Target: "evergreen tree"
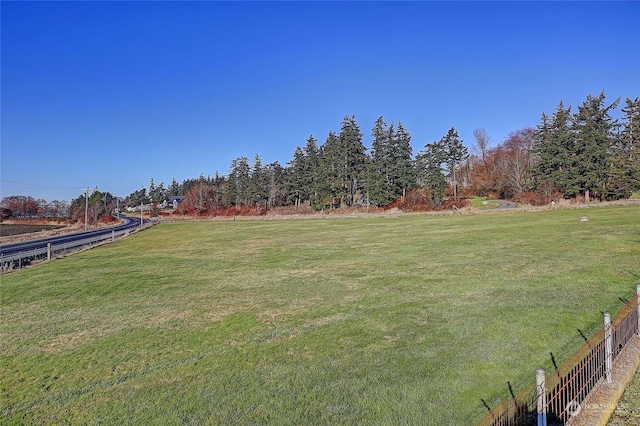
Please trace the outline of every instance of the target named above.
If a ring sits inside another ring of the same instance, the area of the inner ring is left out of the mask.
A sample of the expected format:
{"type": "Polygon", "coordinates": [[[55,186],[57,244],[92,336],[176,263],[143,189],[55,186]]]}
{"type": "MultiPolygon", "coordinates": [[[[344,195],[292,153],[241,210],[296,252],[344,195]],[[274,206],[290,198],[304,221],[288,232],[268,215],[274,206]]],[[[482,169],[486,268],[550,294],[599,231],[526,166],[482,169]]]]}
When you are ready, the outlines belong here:
{"type": "Polygon", "coordinates": [[[452,177],[454,193],[454,199],[458,200],[457,191],[457,181],[456,174],[459,167],[469,156],[467,148],[463,145],[463,141],[459,139],[458,133],[453,126],[439,143],[441,149],[443,154],[443,161],[446,165],[447,169],[452,177]]]}
{"type": "Polygon", "coordinates": [[[251,169],[249,189],[249,198],[255,206],[267,208],[268,193],[268,189],[267,185],[268,181],[267,172],[260,156],[256,154],[254,158],[254,163],[251,169]]]}
{"type": "Polygon", "coordinates": [[[637,96],[634,101],[628,98],[625,100],[626,106],[621,109],[623,113],[623,118],[622,129],[616,138],[611,155],[611,164],[607,189],[609,198],[618,199],[623,198],[627,198],[635,191],[640,191],[640,101],[637,96]]]}
{"type": "Polygon", "coordinates": [[[150,180],[149,189],[149,191],[148,191],[151,202],[155,202],[154,197],[154,196],[157,192],[157,189],[154,180],[153,176],[150,180]]]}
{"type": "Polygon", "coordinates": [[[575,136],[572,129],[573,127],[571,107],[565,108],[561,100],[550,120],[544,112],[534,135],[535,151],[538,157],[537,163],[534,169],[535,178],[538,191],[551,192],[558,190],[568,196],[576,195],[580,190],[575,184],[575,136]]]}
{"type": "Polygon", "coordinates": [[[392,159],[392,170],[394,177],[394,192],[396,200],[399,196],[404,197],[406,191],[414,187],[416,181],[415,170],[412,159],[413,155],[411,144],[411,136],[404,127],[401,122],[398,122],[398,127],[395,134],[392,139],[391,155],[392,159]]]}
{"type": "Polygon", "coordinates": [[[363,184],[366,161],[366,149],[362,142],[363,133],[361,133],[354,116],[345,116],[341,125],[341,129],[338,138],[338,164],[337,172],[340,189],[339,196],[341,199],[341,204],[351,206],[357,202],[357,196],[363,184]]]}
{"type": "MultiPolygon", "coordinates": [[[[125,204],[128,206],[134,207],[138,206],[142,204],[147,204],[149,199],[146,188],[144,186],[139,190],[135,191],[129,195],[125,199],[125,204]]],[[[82,196],[82,203],[84,203],[84,196],[82,196]]]]}
{"type": "Polygon", "coordinates": [[[155,184],[153,178],[151,178],[148,192],[151,202],[156,204],[161,203],[166,199],[167,191],[164,187],[164,182],[162,182],[158,185],[155,184]]]}
{"type": "Polygon", "coordinates": [[[307,188],[305,191],[306,197],[310,202],[312,206],[317,206],[320,200],[319,196],[322,186],[322,185],[319,181],[319,174],[320,150],[317,144],[317,140],[311,134],[306,142],[304,149],[305,172],[307,176],[305,180],[305,184],[307,188]]]}
{"type": "Polygon", "coordinates": [[[250,173],[251,169],[247,157],[240,157],[233,160],[231,165],[226,194],[226,198],[229,203],[239,207],[248,204],[250,197],[250,173]]]}
{"type": "Polygon", "coordinates": [[[366,186],[369,202],[379,206],[389,204],[394,201],[388,184],[390,180],[390,154],[392,134],[393,130],[388,128],[381,115],[376,121],[372,130],[371,157],[367,173],[366,186]]]}
{"type": "Polygon", "coordinates": [[[168,189],[168,195],[169,197],[176,196],[180,195],[180,186],[177,181],[175,177],[173,177],[168,189]]]}
{"type": "Polygon", "coordinates": [[[442,166],[446,157],[441,141],[425,145],[424,150],[418,153],[415,161],[417,173],[417,180],[419,186],[428,190],[429,192],[431,204],[436,205],[440,204],[444,198],[447,185],[445,178],[442,172],[442,166]]]}
{"type": "Polygon", "coordinates": [[[304,148],[296,147],[293,160],[289,164],[287,171],[287,186],[290,202],[297,206],[304,202],[310,202],[311,206],[319,202],[319,189],[318,174],[320,150],[314,137],[311,134],[307,140],[304,148]]]}
{"type": "Polygon", "coordinates": [[[342,186],[342,182],[340,176],[340,170],[341,168],[340,161],[342,157],[340,151],[340,145],[338,137],[333,131],[330,131],[320,151],[318,176],[319,190],[319,197],[322,201],[323,206],[328,204],[333,208],[335,203],[335,199],[340,197],[342,186]]]}
{"type": "Polygon", "coordinates": [[[286,173],[287,175],[287,183],[288,201],[297,207],[301,204],[304,198],[305,176],[305,156],[303,150],[298,145],[294,152],[292,160],[288,164],[286,173]]]}
{"type": "Polygon", "coordinates": [[[268,196],[267,203],[267,208],[270,209],[277,206],[284,205],[286,201],[285,174],[285,169],[276,161],[271,163],[266,166],[267,186],[267,192],[268,196]]]}
{"type": "Polygon", "coordinates": [[[372,134],[370,165],[367,175],[367,191],[371,201],[376,205],[382,206],[390,204],[402,197],[405,191],[415,185],[415,172],[412,161],[411,137],[402,124],[398,123],[398,127],[396,131],[393,124],[387,126],[382,117],[379,117],[373,127],[372,134]]]}
{"type": "Polygon", "coordinates": [[[185,196],[189,189],[197,183],[195,179],[189,178],[183,180],[180,184],[180,189],[178,195],[185,196]]]}
{"type": "Polygon", "coordinates": [[[578,111],[574,118],[574,131],[576,139],[576,165],[575,182],[584,194],[586,202],[589,202],[591,194],[603,196],[606,192],[606,185],[610,163],[609,155],[615,139],[614,134],[615,122],[608,113],[617,106],[619,99],[608,106],[604,105],[606,95],[602,92],[596,97],[589,95],[582,105],[578,106],[578,111]]]}
{"type": "Polygon", "coordinates": [[[212,185],[218,187],[222,185],[226,182],[225,178],[216,170],[214,177],[212,181],[212,185]]]}

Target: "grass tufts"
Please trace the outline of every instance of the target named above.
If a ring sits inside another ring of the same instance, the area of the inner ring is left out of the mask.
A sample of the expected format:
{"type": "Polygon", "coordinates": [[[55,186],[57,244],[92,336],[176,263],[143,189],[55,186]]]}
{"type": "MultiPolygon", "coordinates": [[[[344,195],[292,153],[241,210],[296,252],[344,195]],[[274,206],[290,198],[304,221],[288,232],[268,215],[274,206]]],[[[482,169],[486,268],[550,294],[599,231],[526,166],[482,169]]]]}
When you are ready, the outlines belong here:
{"type": "Polygon", "coordinates": [[[561,363],[584,341],[578,330],[588,337],[601,325],[601,311],[616,312],[633,294],[640,271],[640,208],[632,206],[588,209],[589,222],[580,222],[575,209],[505,214],[315,220],[166,223],[119,242],[1,277],[0,423],[96,423],[279,424],[469,424],[478,420],[487,412],[481,400],[490,405],[509,397],[508,382],[516,393],[533,382],[535,367],[551,368],[550,351],[561,363]]]}

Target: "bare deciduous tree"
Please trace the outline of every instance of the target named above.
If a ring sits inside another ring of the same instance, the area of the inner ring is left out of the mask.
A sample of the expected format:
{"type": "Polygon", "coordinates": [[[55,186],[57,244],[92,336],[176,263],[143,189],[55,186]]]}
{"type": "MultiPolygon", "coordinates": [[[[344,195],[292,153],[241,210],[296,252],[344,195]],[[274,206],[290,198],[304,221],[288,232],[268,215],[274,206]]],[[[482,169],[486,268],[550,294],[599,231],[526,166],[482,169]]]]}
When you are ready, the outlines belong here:
{"type": "Polygon", "coordinates": [[[478,128],[473,131],[475,141],[473,149],[476,153],[482,160],[483,167],[485,166],[487,149],[488,150],[490,145],[491,139],[487,132],[484,128],[478,128]]]}

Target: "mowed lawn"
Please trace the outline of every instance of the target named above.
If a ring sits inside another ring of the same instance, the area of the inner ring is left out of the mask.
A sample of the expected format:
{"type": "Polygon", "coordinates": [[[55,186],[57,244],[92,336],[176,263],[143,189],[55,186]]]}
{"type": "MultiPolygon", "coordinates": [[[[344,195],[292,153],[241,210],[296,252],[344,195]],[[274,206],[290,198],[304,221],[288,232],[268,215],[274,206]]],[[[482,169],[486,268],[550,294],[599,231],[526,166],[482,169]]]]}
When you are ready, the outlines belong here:
{"type": "Polygon", "coordinates": [[[602,324],[602,310],[614,313],[633,295],[640,276],[640,207],[632,206],[550,211],[469,215],[176,223],[165,223],[121,241],[1,277],[0,418],[1,424],[263,424],[286,425],[337,424],[391,424],[462,425],[475,423],[486,414],[481,398],[491,405],[509,396],[507,382],[517,391],[534,383],[536,366],[551,370],[550,351],[561,362],[583,342],[578,330],[589,336],[602,324]],[[588,222],[577,220],[587,214],[588,222]]]}

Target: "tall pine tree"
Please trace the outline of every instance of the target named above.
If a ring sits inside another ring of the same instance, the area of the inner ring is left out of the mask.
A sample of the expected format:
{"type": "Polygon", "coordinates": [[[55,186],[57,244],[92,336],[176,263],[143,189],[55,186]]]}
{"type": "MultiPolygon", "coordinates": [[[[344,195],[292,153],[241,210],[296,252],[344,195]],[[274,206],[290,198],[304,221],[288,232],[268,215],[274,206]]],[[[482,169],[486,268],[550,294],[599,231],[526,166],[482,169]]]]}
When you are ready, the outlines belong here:
{"type": "Polygon", "coordinates": [[[535,180],[538,191],[549,193],[559,191],[568,196],[576,195],[580,190],[575,184],[575,139],[572,127],[572,120],[571,107],[564,108],[564,103],[560,101],[551,119],[544,113],[534,135],[535,152],[538,157],[538,161],[534,169],[535,180]]]}
{"type": "Polygon", "coordinates": [[[392,167],[394,178],[394,192],[397,199],[399,196],[404,198],[406,191],[415,187],[416,181],[415,169],[412,161],[413,155],[411,144],[411,136],[400,121],[398,125],[395,135],[393,136],[391,153],[392,161],[392,167]]]}
{"type": "Polygon", "coordinates": [[[459,137],[458,133],[453,126],[440,141],[439,144],[442,150],[447,169],[452,177],[452,182],[454,193],[454,200],[458,199],[457,171],[460,166],[469,156],[467,148],[463,145],[463,141],[459,137]]]}
{"type": "Polygon", "coordinates": [[[319,202],[318,174],[320,150],[317,144],[317,140],[311,134],[307,140],[304,148],[296,147],[293,160],[289,164],[287,171],[288,178],[287,183],[290,202],[296,206],[309,201],[312,206],[319,202]]]}
{"type": "Polygon", "coordinates": [[[270,163],[266,166],[268,196],[267,205],[267,209],[286,204],[285,169],[279,164],[278,160],[274,162],[270,163]]]}
{"type": "Polygon", "coordinates": [[[305,198],[304,192],[306,175],[305,166],[305,155],[302,149],[298,146],[294,151],[293,158],[288,164],[286,171],[287,181],[288,202],[297,207],[302,203],[305,198]]]}
{"type": "Polygon", "coordinates": [[[377,205],[388,205],[402,197],[407,189],[411,189],[415,184],[415,171],[412,160],[411,137],[400,121],[396,131],[393,124],[387,126],[382,117],[379,117],[372,130],[371,160],[367,178],[369,195],[372,202],[377,205]]]}
{"type": "Polygon", "coordinates": [[[249,189],[250,197],[253,204],[260,208],[267,209],[268,191],[268,180],[267,171],[260,156],[257,153],[254,158],[254,163],[251,169],[249,189]]]}
{"type": "Polygon", "coordinates": [[[442,166],[446,157],[442,145],[442,141],[426,144],[423,150],[417,154],[415,162],[417,174],[417,181],[419,186],[425,189],[429,192],[430,200],[431,205],[439,205],[444,198],[447,186],[447,183],[442,171],[442,166]]]}
{"type": "Polygon", "coordinates": [[[338,138],[338,161],[337,176],[340,187],[338,196],[340,197],[342,205],[351,206],[358,202],[358,195],[364,181],[366,158],[366,149],[361,141],[363,136],[353,114],[351,117],[347,116],[343,120],[338,138]]]}
{"type": "Polygon", "coordinates": [[[304,156],[306,177],[305,180],[305,198],[309,200],[312,207],[316,207],[320,201],[321,184],[319,182],[319,161],[320,151],[317,143],[317,139],[310,135],[306,142],[304,149],[304,156]]]}
{"type": "Polygon", "coordinates": [[[634,100],[627,98],[625,102],[626,106],[621,109],[623,113],[622,121],[622,129],[617,136],[611,152],[611,161],[607,191],[608,197],[613,199],[628,198],[632,193],[636,191],[640,192],[640,101],[637,96],[634,100]]]}
{"type": "Polygon", "coordinates": [[[390,204],[394,199],[389,183],[391,179],[390,175],[391,171],[390,157],[391,143],[393,128],[389,129],[384,121],[381,115],[376,121],[372,130],[371,153],[371,158],[367,172],[366,185],[368,198],[371,203],[378,206],[390,204]]]}
{"type": "Polygon", "coordinates": [[[340,145],[338,137],[335,132],[330,131],[325,141],[320,150],[318,174],[318,187],[319,197],[322,201],[322,206],[328,205],[332,208],[340,202],[340,197],[342,187],[339,170],[341,169],[340,162],[342,157],[340,153],[340,145]],[[338,198],[338,203],[335,202],[338,198]]]}
{"type": "Polygon", "coordinates": [[[247,157],[239,157],[232,161],[228,182],[226,194],[226,198],[229,203],[239,207],[248,204],[250,197],[250,182],[251,168],[247,157]]]}
{"type": "Polygon", "coordinates": [[[606,192],[606,186],[610,161],[609,154],[615,140],[614,130],[616,125],[609,112],[616,107],[620,99],[615,100],[610,106],[605,106],[605,95],[602,91],[597,97],[589,95],[579,108],[574,117],[574,131],[576,139],[575,151],[576,155],[576,165],[575,182],[585,197],[585,201],[589,202],[592,194],[602,197],[606,192]]]}

